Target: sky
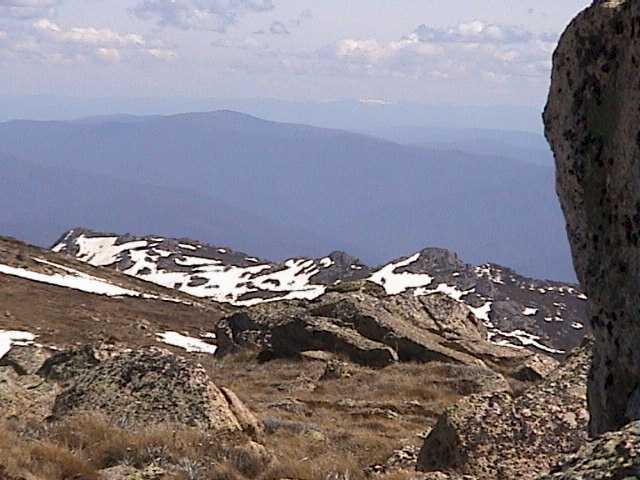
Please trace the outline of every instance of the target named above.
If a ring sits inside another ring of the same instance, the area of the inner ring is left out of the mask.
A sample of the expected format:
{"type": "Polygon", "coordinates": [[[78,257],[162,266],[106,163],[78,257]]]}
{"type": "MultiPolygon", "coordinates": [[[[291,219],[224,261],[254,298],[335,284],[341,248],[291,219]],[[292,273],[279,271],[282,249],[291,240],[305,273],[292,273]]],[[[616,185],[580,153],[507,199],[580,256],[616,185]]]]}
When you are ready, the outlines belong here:
{"type": "Polygon", "coordinates": [[[549,83],[551,56],[561,32],[575,14],[590,4],[591,0],[167,0],[0,0],[0,95],[31,95],[38,94],[92,97],[272,98],[307,101],[325,101],[348,98],[458,105],[509,105],[542,106],[549,83]]]}

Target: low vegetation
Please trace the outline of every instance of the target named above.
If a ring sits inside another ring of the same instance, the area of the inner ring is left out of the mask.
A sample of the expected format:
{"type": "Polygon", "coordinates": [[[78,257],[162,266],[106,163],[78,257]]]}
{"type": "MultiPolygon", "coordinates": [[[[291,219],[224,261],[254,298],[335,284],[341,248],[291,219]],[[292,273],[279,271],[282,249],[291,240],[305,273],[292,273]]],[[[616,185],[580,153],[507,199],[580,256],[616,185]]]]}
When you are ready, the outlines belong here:
{"type": "MultiPolygon", "coordinates": [[[[303,480],[357,480],[367,478],[374,466],[384,465],[397,449],[420,445],[421,437],[444,407],[472,390],[464,376],[454,375],[450,366],[405,364],[376,371],[345,363],[340,377],[322,380],[326,363],[315,361],[275,361],[261,364],[251,355],[246,353],[221,360],[207,360],[205,366],[215,383],[231,387],[264,423],[265,431],[256,443],[241,435],[213,435],[204,431],[169,424],[140,428],[110,424],[106,418],[94,413],[79,414],[58,422],[34,424],[27,419],[13,419],[0,424],[0,480],[89,480],[106,478],[107,469],[130,467],[139,471],[150,470],[149,479],[204,480],[229,480],[293,478],[303,480]]],[[[410,476],[409,470],[382,469],[381,479],[401,480],[410,476]]]]}

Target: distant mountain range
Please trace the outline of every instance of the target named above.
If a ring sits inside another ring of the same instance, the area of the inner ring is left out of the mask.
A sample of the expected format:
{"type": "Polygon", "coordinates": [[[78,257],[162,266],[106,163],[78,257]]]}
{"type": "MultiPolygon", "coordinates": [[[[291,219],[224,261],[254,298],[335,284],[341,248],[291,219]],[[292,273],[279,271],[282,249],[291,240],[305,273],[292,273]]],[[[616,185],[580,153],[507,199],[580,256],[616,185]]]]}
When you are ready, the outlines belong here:
{"type": "Polygon", "coordinates": [[[3,175],[0,179],[0,201],[13,207],[0,212],[1,230],[41,245],[49,244],[58,232],[76,224],[97,229],[200,238],[215,244],[227,244],[277,261],[292,256],[318,256],[335,249],[351,252],[373,265],[429,245],[457,250],[465,261],[478,264],[490,261],[504,264],[534,277],[573,281],[574,277],[562,217],[554,192],[553,168],[527,161],[487,154],[486,149],[474,154],[432,145],[406,145],[361,134],[296,124],[271,122],[230,111],[145,117],[125,116],[95,117],[77,121],[13,121],[0,124],[3,175]]]}
{"type": "Polygon", "coordinates": [[[484,129],[524,131],[543,134],[540,108],[513,106],[480,106],[430,105],[408,102],[393,102],[377,99],[350,99],[319,101],[292,101],[266,98],[238,99],[190,98],[185,97],[155,98],[122,98],[118,97],[84,98],[49,95],[15,96],[0,96],[0,121],[16,119],[51,120],[68,120],[99,115],[117,115],[125,112],[136,115],[169,115],[178,113],[223,110],[233,110],[273,121],[306,124],[324,128],[336,128],[353,131],[370,131],[391,126],[450,129],[484,129]]]}

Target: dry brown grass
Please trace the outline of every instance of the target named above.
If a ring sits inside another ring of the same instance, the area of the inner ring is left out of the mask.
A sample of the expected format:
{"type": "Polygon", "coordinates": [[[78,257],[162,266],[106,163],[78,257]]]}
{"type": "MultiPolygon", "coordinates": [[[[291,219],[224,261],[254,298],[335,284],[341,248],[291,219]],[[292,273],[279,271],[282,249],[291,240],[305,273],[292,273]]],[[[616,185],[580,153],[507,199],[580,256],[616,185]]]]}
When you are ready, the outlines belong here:
{"type": "Polygon", "coordinates": [[[264,443],[280,458],[280,477],[309,480],[333,478],[361,479],[365,467],[385,462],[395,450],[410,445],[421,445],[420,435],[431,426],[442,411],[475,388],[467,378],[473,378],[473,370],[466,371],[466,377],[449,365],[404,363],[377,370],[353,365],[351,377],[319,382],[324,369],[323,362],[279,360],[261,364],[246,351],[240,355],[208,362],[205,366],[216,383],[228,386],[240,396],[269,427],[264,443]]]}
{"type": "Polygon", "coordinates": [[[9,476],[21,477],[29,474],[38,479],[55,480],[63,480],[73,478],[92,480],[98,478],[93,468],[86,462],[82,456],[54,443],[44,440],[28,440],[21,438],[4,425],[0,424],[0,462],[9,476]]]}
{"type": "MultiPolygon", "coordinates": [[[[464,375],[458,376],[452,367],[440,365],[400,364],[377,371],[353,365],[350,377],[320,382],[324,367],[322,362],[281,360],[262,364],[256,361],[255,355],[246,353],[220,360],[212,359],[205,365],[215,383],[231,387],[268,427],[260,442],[272,453],[271,458],[243,446],[248,440],[243,437],[219,437],[199,430],[170,425],[163,425],[134,430],[114,427],[105,418],[95,414],[80,415],[52,425],[0,425],[0,466],[5,465],[8,475],[35,480],[95,480],[100,470],[118,465],[127,465],[137,468],[156,464],[169,472],[167,479],[188,480],[230,480],[295,478],[301,480],[364,480],[366,467],[385,462],[395,450],[410,445],[421,445],[419,435],[434,423],[438,413],[471,389],[464,375]]],[[[406,480],[408,473],[398,472],[379,479],[384,480],[406,480]]]]}

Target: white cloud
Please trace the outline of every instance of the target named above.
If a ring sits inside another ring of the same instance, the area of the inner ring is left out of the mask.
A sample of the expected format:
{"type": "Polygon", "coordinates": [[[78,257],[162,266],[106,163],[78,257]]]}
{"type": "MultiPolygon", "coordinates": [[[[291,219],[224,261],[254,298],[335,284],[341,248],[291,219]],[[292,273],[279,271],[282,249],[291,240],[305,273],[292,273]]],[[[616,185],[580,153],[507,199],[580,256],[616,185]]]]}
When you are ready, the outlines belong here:
{"type": "Polygon", "coordinates": [[[360,69],[362,74],[371,75],[374,71],[378,75],[422,77],[451,80],[456,78],[479,79],[494,83],[504,83],[513,77],[531,77],[546,78],[550,69],[550,57],[556,43],[557,35],[546,33],[535,33],[518,26],[490,24],[476,20],[444,28],[435,28],[421,25],[413,32],[397,41],[381,42],[375,39],[345,39],[337,43],[330,49],[324,49],[322,55],[326,58],[333,56],[336,60],[345,64],[348,71],[352,73],[360,69]]]}
{"type": "Polygon", "coordinates": [[[32,19],[51,14],[59,3],[59,0],[0,0],[0,19],[4,18],[23,19],[32,19]]]}
{"type": "Polygon", "coordinates": [[[149,54],[153,57],[158,59],[167,61],[177,59],[177,53],[173,50],[169,49],[157,48],[151,48],[146,50],[149,54]]]}
{"type": "Polygon", "coordinates": [[[108,63],[117,63],[121,60],[120,50],[113,48],[109,48],[101,47],[96,50],[96,54],[97,58],[104,61],[108,63]]]}
{"type": "Polygon", "coordinates": [[[236,23],[240,17],[252,12],[266,12],[274,9],[273,0],[143,0],[131,10],[134,15],[143,20],[155,20],[161,26],[170,26],[186,30],[208,30],[220,32],[226,31],[229,26],[236,23]]]}
{"type": "Polygon", "coordinates": [[[76,27],[65,29],[47,19],[43,19],[36,21],[33,25],[36,30],[48,36],[53,40],[59,42],[65,42],[92,45],[115,46],[120,47],[131,46],[142,47],[146,44],[144,38],[138,34],[121,34],[106,28],[100,29],[92,27],[76,27]]]}
{"type": "Polygon", "coordinates": [[[102,63],[112,64],[127,60],[149,59],[165,61],[176,59],[177,55],[175,51],[157,40],[150,41],[138,33],[121,33],[108,28],[100,28],[91,26],[65,27],[46,18],[42,18],[33,22],[28,26],[23,26],[12,31],[12,35],[8,41],[3,41],[0,54],[13,58],[62,65],[87,62],[93,60],[102,63]]]}
{"type": "Polygon", "coordinates": [[[524,27],[508,25],[489,24],[478,20],[473,21],[444,28],[437,28],[428,26],[424,24],[419,26],[415,31],[421,41],[425,42],[444,43],[521,43],[529,41],[535,36],[524,27]]]}

